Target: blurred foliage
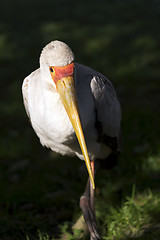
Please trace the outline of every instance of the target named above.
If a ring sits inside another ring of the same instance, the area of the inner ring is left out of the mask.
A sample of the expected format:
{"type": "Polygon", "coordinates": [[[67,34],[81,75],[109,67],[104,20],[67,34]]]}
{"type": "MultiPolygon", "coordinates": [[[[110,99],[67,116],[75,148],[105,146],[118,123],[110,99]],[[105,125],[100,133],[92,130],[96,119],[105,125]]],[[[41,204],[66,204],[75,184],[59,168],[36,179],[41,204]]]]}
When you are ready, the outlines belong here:
{"type": "Polygon", "coordinates": [[[30,125],[24,110],[21,92],[22,81],[29,73],[39,67],[39,57],[41,49],[52,40],[59,39],[69,44],[75,53],[76,61],[87,65],[101,72],[109,78],[114,84],[122,106],[123,119],[122,123],[124,144],[119,163],[110,173],[102,170],[97,170],[97,181],[96,203],[98,223],[100,230],[105,239],[135,239],[139,240],[148,239],[159,239],[160,233],[158,226],[159,220],[157,216],[160,212],[159,206],[160,198],[159,194],[160,178],[160,126],[159,122],[160,116],[160,79],[160,35],[159,31],[160,13],[160,0],[129,0],[75,1],[53,0],[40,1],[22,0],[6,0],[0,2],[1,13],[0,18],[0,77],[1,83],[0,106],[0,233],[0,239],[8,240],[21,239],[47,239],[52,236],[56,237],[60,236],[61,230],[60,226],[68,226],[65,231],[71,232],[71,227],[76,220],[80,213],[78,205],[79,197],[83,190],[87,176],[81,161],[51,154],[48,149],[42,148],[30,125]],[[136,192],[133,199],[131,193],[134,183],[136,187],[136,192]],[[151,189],[149,195],[147,189],[151,189]],[[43,232],[47,232],[46,236],[43,232]]]}

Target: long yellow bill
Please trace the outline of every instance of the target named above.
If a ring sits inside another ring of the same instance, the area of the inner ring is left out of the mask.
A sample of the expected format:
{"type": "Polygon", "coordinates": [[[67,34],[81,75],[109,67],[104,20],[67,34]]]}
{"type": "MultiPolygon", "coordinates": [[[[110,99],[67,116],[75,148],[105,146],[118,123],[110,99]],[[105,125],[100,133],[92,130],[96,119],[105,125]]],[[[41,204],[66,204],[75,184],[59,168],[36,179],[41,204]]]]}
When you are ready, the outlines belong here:
{"type": "MultiPolygon", "coordinates": [[[[95,186],[93,174],[91,167],[91,163],[90,162],[86,145],[82,128],[78,111],[78,105],[75,91],[73,75],[65,76],[67,74],[64,74],[63,77],[59,79],[57,78],[55,82],[56,82],[56,86],[62,102],[64,106],[69,118],[71,122],[75,132],[83,154],[88,172],[92,183],[93,188],[95,189],[95,186]]],[[[56,70],[57,67],[51,67],[56,70]]],[[[52,76],[53,79],[56,79],[54,78],[56,77],[52,76]]]]}

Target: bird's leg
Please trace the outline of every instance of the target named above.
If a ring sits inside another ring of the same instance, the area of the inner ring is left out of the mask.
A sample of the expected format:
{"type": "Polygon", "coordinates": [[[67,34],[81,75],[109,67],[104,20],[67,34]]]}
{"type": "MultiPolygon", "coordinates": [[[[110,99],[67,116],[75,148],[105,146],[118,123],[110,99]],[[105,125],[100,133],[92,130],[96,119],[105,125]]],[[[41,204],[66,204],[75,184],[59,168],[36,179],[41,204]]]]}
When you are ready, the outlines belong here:
{"type": "MultiPolygon", "coordinates": [[[[90,182],[90,203],[91,209],[93,213],[93,214],[95,217],[95,222],[96,220],[95,210],[94,203],[94,190],[92,186],[91,179],[90,182]]],[[[91,166],[93,174],[93,176],[95,176],[94,173],[94,169],[95,171],[94,166],[94,161],[91,161],[91,166]]],[[[91,233],[90,235],[90,240],[94,240],[93,236],[92,235],[91,233]]]]}
{"type": "MultiPolygon", "coordinates": [[[[96,220],[94,208],[94,190],[90,181],[90,178],[88,178],[87,184],[83,195],[81,196],[80,201],[80,206],[82,210],[85,221],[87,225],[88,229],[90,233],[90,240],[95,240],[100,239],[100,237],[97,230],[96,224],[96,220]]],[[[91,164],[93,172],[94,175],[94,163],[92,160],[91,164]]]]}
{"type": "MultiPolygon", "coordinates": [[[[94,214],[95,214],[94,201],[94,190],[92,186],[91,179],[90,182],[90,202],[91,208],[94,214]]],[[[94,161],[91,161],[91,166],[93,174],[93,176],[95,176],[94,173],[94,161]]]]}

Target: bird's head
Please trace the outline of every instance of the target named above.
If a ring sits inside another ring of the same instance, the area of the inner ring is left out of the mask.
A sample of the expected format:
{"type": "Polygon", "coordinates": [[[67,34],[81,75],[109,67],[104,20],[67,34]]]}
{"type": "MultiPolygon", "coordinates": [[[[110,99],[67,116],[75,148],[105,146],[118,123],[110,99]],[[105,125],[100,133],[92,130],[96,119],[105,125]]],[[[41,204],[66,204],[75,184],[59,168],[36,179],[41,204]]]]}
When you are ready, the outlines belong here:
{"type": "Polygon", "coordinates": [[[45,47],[42,51],[40,59],[40,64],[41,70],[44,70],[46,74],[51,81],[59,95],[63,105],[66,111],[74,129],[82,151],[87,168],[92,184],[93,188],[95,188],[93,175],[89,158],[88,153],[80,120],[79,111],[76,93],[75,89],[74,76],[74,56],[72,51],[67,44],[57,40],[53,41],[47,45],[45,47]]]}

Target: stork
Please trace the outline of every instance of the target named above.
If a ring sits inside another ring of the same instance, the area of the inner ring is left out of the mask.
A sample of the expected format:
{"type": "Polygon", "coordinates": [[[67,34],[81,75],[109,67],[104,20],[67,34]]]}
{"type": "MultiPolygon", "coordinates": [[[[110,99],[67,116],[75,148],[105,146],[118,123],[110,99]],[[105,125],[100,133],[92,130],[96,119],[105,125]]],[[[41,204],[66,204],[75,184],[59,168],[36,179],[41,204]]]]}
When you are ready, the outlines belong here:
{"type": "Polygon", "coordinates": [[[94,161],[99,158],[104,162],[112,164],[112,160],[116,159],[121,147],[121,107],[112,83],[102,74],[88,67],[75,62],[73,53],[69,46],[63,42],[56,40],[51,42],[43,48],[40,57],[40,67],[24,79],[22,87],[23,98],[26,111],[33,128],[38,136],[42,145],[47,147],[56,152],[65,155],[75,156],[85,161],[89,176],[84,193],[80,199],[80,206],[90,233],[90,239],[95,240],[100,238],[97,230],[94,206],[94,191],[95,187],[94,178],[94,161]]]}

